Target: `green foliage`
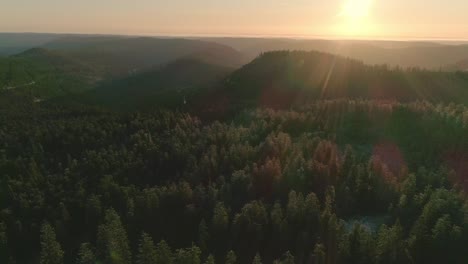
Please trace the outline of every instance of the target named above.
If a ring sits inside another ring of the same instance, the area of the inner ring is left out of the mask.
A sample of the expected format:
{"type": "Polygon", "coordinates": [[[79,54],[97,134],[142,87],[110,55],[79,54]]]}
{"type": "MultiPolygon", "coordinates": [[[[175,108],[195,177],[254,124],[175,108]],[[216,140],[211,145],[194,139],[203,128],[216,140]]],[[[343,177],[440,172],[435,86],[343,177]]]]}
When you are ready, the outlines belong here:
{"type": "Polygon", "coordinates": [[[276,264],[296,264],[294,256],[293,256],[289,251],[285,253],[280,260],[277,260],[273,263],[276,264]]]}
{"type": "Polygon", "coordinates": [[[394,226],[390,227],[385,226],[385,225],[381,227],[377,235],[376,242],[375,263],[410,263],[407,254],[407,248],[402,227],[398,221],[394,226]]]}
{"type": "Polygon", "coordinates": [[[227,253],[225,261],[225,264],[233,264],[237,263],[237,257],[235,253],[233,253],[235,252],[231,250],[227,253]]]}
{"type": "Polygon", "coordinates": [[[40,264],[59,264],[63,263],[63,259],[64,253],[60,245],[56,239],[56,235],[54,230],[49,223],[45,222],[41,228],[41,241],[40,264]]]}
{"type": "Polygon", "coordinates": [[[158,258],[156,250],[154,243],[152,239],[148,234],[144,233],[143,232],[140,241],[138,250],[138,254],[136,256],[136,263],[139,264],[158,264],[157,260],[158,258]]]}
{"type": "Polygon", "coordinates": [[[316,244],[313,252],[314,256],[315,263],[319,264],[323,264],[327,263],[326,260],[326,254],[325,250],[326,250],[323,244],[316,244]]]}
{"type": "Polygon", "coordinates": [[[319,101],[300,108],[285,110],[258,109],[246,110],[233,119],[214,121],[202,120],[192,114],[173,111],[160,111],[149,113],[116,113],[80,106],[63,108],[51,103],[38,105],[35,109],[20,106],[3,111],[0,120],[0,244],[7,260],[30,264],[41,251],[60,255],[64,263],[132,263],[203,263],[210,254],[219,263],[251,263],[255,254],[261,255],[263,263],[284,262],[313,263],[463,263],[467,260],[463,249],[468,233],[464,150],[468,148],[466,106],[437,104],[425,102],[403,103],[343,99],[319,101]],[[360,128],[372,137],[360,138],[348,133],[352,124],[343,113],[358,113],[373,126],[360,128]],[[44,220],[52,222],[63,250],[52,235],[46,238],[54,242],[43,246],[37,233],[44,220]],[[151,238],[161,242],[154,248],[151,238]]]}
{"type": "Polygon", "coordinates": [[[198,245],[199,245],[202,252],[207,252],[208,246],[209,237],[209,233],[208,228],[204,219],[202,219],[198,227],[198,245]]]}
{"type": "Polygon", "coordinates": [[[96,262],[95,254],[94,253],[89,243],[84,243],[82,244],[81,245],[78,253],[78,257],[76,263],[79,264],[95,264],[96,262]]]}
{"type": "Polygon", "coordinates": [[[252,264],[262,264],[262,261],[260,255],[257,253],[254,258],[252,262],[252,264]]]}
{"type": "Polygon", "coordinates": [[[201,262],[200,258],[201,256],[201,251],[197,246],[193,245],[192,247],[184,249],[180,249],[176,251],[174,259],[174,264],[200,264],[201,262]]]}
{"type": "Polygon", "coordinates": [[[114,209],[110,209],[106,211],[105,218],[105,223],[99,226],[97,238],[98,248],[98,258],[101,259],[107,263],[122,264],[131,264],[131,254],[126,232],[123,226],[119,216],[114,209]]]}
{"type": "Polygon", "coordinates": [[[213,256],[214,255],[209,255],[204,263],[205,264],[215,264],[215,260],[213,256]]]}
{"type": "Polygon", "coordinates": [[[173,263],[173,256],[172,251],[168,244],[163,240],[162,240],[157,244],[156,249],[156,263],[165,263],[169,264],[173,263]]]}

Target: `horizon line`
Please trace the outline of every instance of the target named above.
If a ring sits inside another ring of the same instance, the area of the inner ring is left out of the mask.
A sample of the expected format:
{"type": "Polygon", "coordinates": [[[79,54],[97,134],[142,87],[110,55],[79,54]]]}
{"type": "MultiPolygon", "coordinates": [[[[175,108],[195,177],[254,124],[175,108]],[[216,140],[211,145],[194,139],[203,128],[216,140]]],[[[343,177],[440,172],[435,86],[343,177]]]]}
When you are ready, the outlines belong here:
{"type": "Polygon", "coordinates": [[[244,34],[214,33],[100,33],[78,32],[56,32],[12,31],[0,31],[0,34],[39,34],[62,35],[102,36],[118,36],[141,37],[166,37],[189,38],[263,38],[286,39],[309,40],[345,40],[350,41],[354,40],[359,41],[399,41],[403,42],[410,41],[437,41],[460,42],[468,42],[468,38],[431,37],[425,37],[403,36],[399,37],[385,36],[349,36],[302,34],[244,34]]]}

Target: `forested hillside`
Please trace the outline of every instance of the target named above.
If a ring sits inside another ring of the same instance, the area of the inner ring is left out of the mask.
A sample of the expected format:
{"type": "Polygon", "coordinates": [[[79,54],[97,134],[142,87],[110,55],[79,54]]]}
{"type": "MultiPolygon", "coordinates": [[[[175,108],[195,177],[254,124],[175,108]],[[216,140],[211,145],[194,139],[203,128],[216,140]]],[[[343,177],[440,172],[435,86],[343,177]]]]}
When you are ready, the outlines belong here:
{"type": "Polygon", "coordinates": [[[43,49],[32,49],[15,56],[0,58],[0,93],[10,93],[26,95],[41,99],[73,93],[81,92],[91,88],[93,84],[99,79],[99,74],[92,68],[73,59],[54,52],[43,49]]]}
{"type": "Polygon", "coordinates": [[[246,110],[229,120],[206,122],[190,114],[167,111],[147,113],[115,113],[82,107],[77,108],[38,104],[25,108],[2,112],[0,116],[0,207],[0,255],[3,263],[168,263],[273,263],[348,263],[466,263],[468,259],[464,247],[468,241],[468,205],[465,194],[467,189],[468,109],[462,105],[421,102],[405,103],[342,99],[320,101],[289,110],[254,109],[246,110]]]}
{"type": "MultiPolygon", "coordinates": [[[[77,93],[84,93],[91,89],[104,85],[108,87],[110,83],[120,87],[125,86],[126,80],[142,81],[138,86],[147,86],[151,82],[157,86],[156,90],[167,88],[179,89],[179,87],[168,86],[160,78],[154,81],[144,81],[152,78],[145,77],[150,73],[173,64],[178,61],[193,61],[200,64],[200,72],[197,67],[192,67],[192,73],[185,72],[193,77],[181,77],[185,82],[186,86],[195,86],[201,83],[208,83],[207,79],[213,80],[218,74],[230,72],[230,68],[239,67],[241,63],[239,54],[231,48],[223,45],[196,40],[183,39],[119,37],[112,36],[90,37],[74,37],[60,38],[44,45],[40,48],[33,48],[13,56],[5,57],[0,57],[0,91],[3,95],[0,100],[12,101],[21,100],[34,102],[52,98],[70,95],[76,96],[77,93]],[[194,78],[197,71],[201,74],[194,78]]],[[[167,78],[174,79],[175,71],[167,78]]],[[[104,100],[110,102],[111,98],[104,100]]]]}
{"type": "Polygon", "coordinates": [[[207,100],[203,100],[206,95],[202,95],[202,106],[218,112],[218,106],[212,106],[217,102],[211,102],[212,98],[219,98],[223,100],[221,108],[226,109],[226,105],[235,108],[242,108],[248,106],[257,106],[279,108],[287,108],[294,105],[299,105],[322,99],[359,98],[376,100],[408,102],[416,100],[427,100],[435,103],[439,102],[468,104],[468,73],[456,72],[429,71],[415,68],[411,69],[391,68],[384,65],[371,66],[358,61],[326,53],[298,51],[278,51],[264,53],[255,60],[236,71],[214,90],[212,96],[207,100]]]}
{"type": "Polygon", "coordinates": [[[145,71],[145,69],[166,64],[178,59],[189,58],[198,59],[204,62],[217,65],[236,67],[241,65],[240,56],[238,52],[230,47],[215,43],[198,40],[144,37],[132,38],[116,38],[109,37],[91,38],[84,38],[67,39],[50,43],[45,47],[59,52],[100,69],[110,76],[121,76],[130,73],[145,71]],[[70,43],[68,46],[64,43],[70,43]]]}
{"type": "MultiPolygon", "coordinates": [[[[194,58],[184,58],[170,63],[161,67],[154,68],[140,73],[136,73],[124,78],[115,79],[102,83],[93,90],[91,90],[79,96],[74,95],[67,98],[69,101],[109,108],[115,110],[133,111],[138,110],[147,110],[165,107],[171,109],[185,107],[189,100],[196,95],[212,88],[228,76],[234,70],[233,68],[210,64],[194,58]]],[[[60,98],[56,101],[63,102],[64,98],[60,98]]]]}
{"type": "Polygon", "coordinates": [[[0,240],[0,263],[81,264],[107,263],[126,264],[274,263],[278,264],[387,263],[467,263],[468,221],[468,73],[406,69],[367,65],[360,61],[320,52],[290,51],[267,52],[241,68],[238,64],[239,53],[222,45],[193,40],[111,37],[57,39],[46,48],[35,48],[14,56],[0,58],[0,240]]]}
{"type": "MultiPolygon", "coordinates": [[[[448,42],[444,43],[427,41],[401,41],[379,40],[337,40],[315,39],[255,38],[208,38],[208,40],[230,46],[238,50],[244,55],[247,60],[251,60],[260,54],[266,52],[281,50],[292,50],[315,51],[325,52],[360,60],[367,64],[386,64],[392,67],[398,66],[403,68],[412,67],[416,67],[434,70],[438,70],[448,65],[454,65],[457,61],[468,59],[468,46],[466,42],[448,42]]],[[[461,70],[461,68],[455,68],[455,70],[461,70]]]]}

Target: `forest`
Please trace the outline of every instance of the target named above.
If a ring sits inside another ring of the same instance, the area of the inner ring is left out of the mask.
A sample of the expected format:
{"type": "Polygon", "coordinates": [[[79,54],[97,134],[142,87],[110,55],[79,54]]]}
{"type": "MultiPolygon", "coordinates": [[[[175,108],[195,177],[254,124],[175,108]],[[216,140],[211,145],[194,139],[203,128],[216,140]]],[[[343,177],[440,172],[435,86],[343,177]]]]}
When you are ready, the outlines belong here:
{"type": "Polygon", "coordinates": [[[247,108],[228,120],[205,120],[186,112],[162,110],[151,112],[119,113],[91,107],[65,107],[54,104],[39,104],[2,111],[0,122],[1,219],[0,223],[1,263],[279,263],[466,263],[468,259],[465,249],[468,238],[468,204],[465,193],[468,187],[468,108],[463,105],[422,102],[403,103],[368,100],[335,99],[324,100],[290,109],[247,108]]]}
{"type": "MultiPolygon", "coordinates": [[[[468,263],[468,112],[468,72],[369,64],[354,59],[321,52],[287,51],[262,52],[252,61],[240,67],[242,59],[236,50],[224,45],[199,40],[101,37],[76,39],[68,37],[0,59],[0,263],[67,264],[236,264],[429,263],[468,263]]],[[[53,36],[41,36],[40,42],[53,36]]]]}

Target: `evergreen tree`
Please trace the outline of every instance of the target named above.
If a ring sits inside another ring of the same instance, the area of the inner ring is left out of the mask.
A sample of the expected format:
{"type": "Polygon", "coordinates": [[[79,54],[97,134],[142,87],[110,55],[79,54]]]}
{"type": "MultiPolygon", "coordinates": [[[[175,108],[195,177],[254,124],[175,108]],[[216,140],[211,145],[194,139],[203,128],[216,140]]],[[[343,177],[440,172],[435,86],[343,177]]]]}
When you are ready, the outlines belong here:
{"type": "Polygon", "coordinates": [[[3,263],[7,263],[8,259],[8,250],[7,246],[8,246],[7,242],[6,227],[4,223],[2,222],[0,222],[0,262],[3,263]]]}
{"type": "Polygon", "coordinates": [[[234,251],[230,250],[227,254],[226,257],[225,264],[233,264],[237,263],[237,257],[234,251]]]}
{"type": "Polygon", "coordinates": [[[316,244],[313,253],[315,262],[314,260],[314,263],[317,264],[326,264],[327,262],[326,257],[325,246],[324,248],[323,244],[316,244]]]}
{"type": "Polygon", "coordinates": [[[221,252],[225,252],[226,244],[226,238],[228,229],[229,221],[229,216],[227,210],[222,202],[218,202],[215,207],[213,212],[212,223],[212,229],[214,247],[217,253],[221,252]]]}
{"type": "Polygon", "coordinates": [[[153,241],[151,237],[147,234],[143,232],[140,241],[138,251],[138,253],[136,257],[136,263],[139,264],[157,264],[157,255],[155,246],[153,241]]]}
{"type": "Polygon", "coordinates": [[[78,254],[77,263],[78,264],[94,264],[96,263],[96,259],[90,244],[88,243],[81,244],[78,254]]]}
{"type": "Polygon", "coordinates": [[[99,226],[98,233],[98,257],[103,261],[110,264],[131,264],[131,254],[126,232],[123,226],[119,216],[112,208],[106,211],[105,219],[105,223],[99,226]]]}
{"type": "Polygon", "coordinates": [[[394,226],[390,228],[385,225],[381,227],[377,235],[375,258],[377,264],[403,263],[407,263],[409,261],[406,256],[405,249],[405,241],[403,235],[403,229],[398,221],[394,226]]]}
{"type": "Polygon", "coordinates": [[[259,253],[257,253],[254,258],[252,262],[252,264],[262,264],[262,261],[259,253]]]}
{"type": "Polygon", "coordinates": [[[40,260],[40,264],[59,264],[63,263],[63,259],[64,253],[60,245],[57,241],[55,232],[53,228],[46,222],[42,225],[41,232],[41,245],[40,260]]]}
{"type": "Polygon", "coordinates": [[[215,264],[215,260],[213,256],[214,255],[209,255],[204,263],[205,264],[215,264]]]}
{"type": "Polygon", "coordinates": [[[282,256],[283,257],[279,260],[274,261],[274,264],[295,264],[295,259],[293,255],[288,251],[282,256]]]}
{"type": "Polygon", "coordinates": [[[177,264],[200,264],[201,262],[200,258],[201,254],[201,250],[196,246],[194,244],[191,248],[180,249],[176,251],[174,263],[177,264]]]}
{"type": "Polygon", "coordinates": [[[156,249],[156,263],[161,264],[172,264],[173,262],[172,251],[168,244],[167,244],[165,240],[162,240],[157,244],[156,249]]]}
{"type": "Polygon", "coordinates": [[[198,229],[198,244],[203,253],[208,251],[208,247],[209,235],[208,228],[204,219],[203,218],[200,222],[198,229]]]}

